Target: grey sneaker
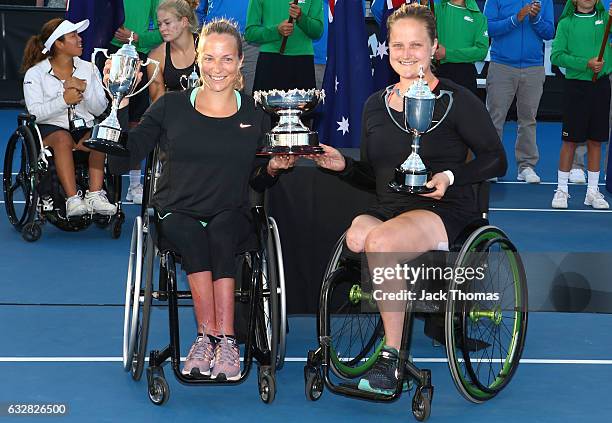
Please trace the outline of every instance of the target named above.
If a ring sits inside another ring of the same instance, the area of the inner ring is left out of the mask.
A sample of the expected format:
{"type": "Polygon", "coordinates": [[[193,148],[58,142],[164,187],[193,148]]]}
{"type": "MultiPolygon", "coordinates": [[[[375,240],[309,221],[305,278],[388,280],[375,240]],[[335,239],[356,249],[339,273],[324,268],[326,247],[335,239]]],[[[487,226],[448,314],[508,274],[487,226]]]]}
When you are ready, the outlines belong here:
{"type": "Polygon", "coordinates": [[[208,336],[204,335],[205,336],[198,336],[192,345],[187,356],[185,364],[181,372],[184,375],[190,375],[195,377],[202,376],[209,376],[211,373],[211,369],[213,365],[214,357],[214,348],[208,336]]]}
{"type": "Polygon", "coordinates": [[[236,343],[235,339],[227,338],[226,336],[222,336],[215,347],[214,365],[211,376],[212,379],[217,379],[221,381],[235,381],[240,379],[241,372],[240,365],[240,354],[238,345],[236,343]]]}

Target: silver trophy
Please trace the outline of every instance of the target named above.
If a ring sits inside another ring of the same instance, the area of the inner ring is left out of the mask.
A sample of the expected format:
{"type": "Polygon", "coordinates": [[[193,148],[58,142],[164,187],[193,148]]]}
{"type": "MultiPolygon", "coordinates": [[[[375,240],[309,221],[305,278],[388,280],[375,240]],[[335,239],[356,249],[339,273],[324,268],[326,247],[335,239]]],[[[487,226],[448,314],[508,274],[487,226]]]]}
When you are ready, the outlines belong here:
{"type": "Polygon", "coordinates": [[[117,116],[119,105],[122,100],[136,95],[144,90],[155,80],[159,67],[159,61],[148,58],[146,62],[142,63],[135,48],[132,44],[133,38],[133,32],[128,43],[123,45],[117,52],[109,56],[107,49],[95,48],[91,60],[95,67],[95,57],[101,51],[111,62],[109,77],[107,83],[102,85],[112,98],[112,106],[109,116],[102,122],[94,126],[90,140],[83,142],[86,147],[109,154],[126,156],[130,154],[125,147],[120,143],[121,129],[117,116]],[[145,67],[151,63],[155,64],[155,70],[153,75],[145,85],[138,91],[134,92],[138,81],[137,75],[141,67],[145,67]]]}
{"type": "Polygon", "coordinates": [[[452,107],[453,101],[452,91],[441,91],[437,97],[433,94],[424,78],[422,66],[419,73],[419,80],[414,82],[410,88],[403,94],[404,108],[404,126],[398,123],[391,112],[388,102],[388,93],[385,99],[388,114],[396,125],[403,131],[412,135],[412,152],[409,156],[395,171],[395,179],[389,183],[389,187],[396,192],[419,194],[434,192],[436,188],[429,188],[425,185],[431,177],[431,172],[424,164],[418,153],[421,136],[433,130],[441,124],[447,116],[452,107]],[[443,116],[435,125],[431,127],[436,101],[445,95],[449,95],[449,103],[443,116]]]}
{"type": "Polygon", "coordinates": [[[200,80],[199,76],[195,70],[195,66],[194,64],[194,68],[189,76],[185,75],[181,75],[180,79],[179,80],[181,87],[185,90],[198,87],[200,84],[200,80]]]}
{"type": "Polygon", "coordinates": [[[300,155],[323,154],[323,149],[319,145],[317,131],[312,131],[303,124],[300,119],[300,114],[313,110],[325,96],[324,90],[318,90],[314,89],[306,90],[293,89],[288,91],[277,90],[265,91],[256,91],[254,95],[255,103],[261,105],[266,112],[275,114],[279,116],[279,124],[266,134],[265,145],[258,150],[257,155],[300,155]]]}
{"type": "Polygon", "coordinates": [[[68,113],[69,129],[71,132],[81,130],[87,128],[87,124],[84,118],[83,118],[76,113],[76,105],[72,104],[68,106],[68,113]]]}

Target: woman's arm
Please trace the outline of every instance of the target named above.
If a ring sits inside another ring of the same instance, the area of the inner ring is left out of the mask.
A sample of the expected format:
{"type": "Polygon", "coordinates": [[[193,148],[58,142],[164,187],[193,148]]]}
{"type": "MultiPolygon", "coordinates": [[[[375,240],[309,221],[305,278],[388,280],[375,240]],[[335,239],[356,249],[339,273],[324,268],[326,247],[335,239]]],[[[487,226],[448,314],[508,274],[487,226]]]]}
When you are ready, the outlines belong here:
{"type": "Polygon", "coordinates": [[[84,100],[87,110],[94,116],[100,116],[106,109],[108,105],[108,100],[106,96],[106,93],[102,84],[100,74],[97,68],[93,64],[86,62],[87,66],[91,66],[91,73],[92,77],[90,78],[84,93],[84,100]]]}
{"type": "MultiPolygon", "coordinates": [[[[163,75],[165,62],[165,55],[166,43],[163,43],[150,52],[149,57],[159,62],[159,69],[155,78],[148,87],[150,99],[152,103],[159,99],[165,92],[165,83],[163,75]]],[[[147,74],[150,81],[153,78],[155,67],[154,63],[147,66],[147,74]]]]}
{"type": "Polygon", "coordinates": [[[50,101],[45,101],[44,98],[42,75],[37,68],[31,68],[26,73],[24,79],[23,86],[25,103],[29,113],[35,115],[38,121],[43,121],[53,117],[66,115],[68,106],[63,95],[59,95],[54,99],[50,101]]]}

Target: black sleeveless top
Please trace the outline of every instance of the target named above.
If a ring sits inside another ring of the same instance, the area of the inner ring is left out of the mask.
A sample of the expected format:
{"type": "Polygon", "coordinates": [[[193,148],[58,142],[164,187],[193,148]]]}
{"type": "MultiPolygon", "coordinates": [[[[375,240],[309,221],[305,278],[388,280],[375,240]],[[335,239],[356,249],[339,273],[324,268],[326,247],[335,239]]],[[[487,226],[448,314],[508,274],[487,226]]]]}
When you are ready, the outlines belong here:
{"type": "MultiPolygon", "coordinates": [[[[180,69],[175,68],[172,63],[170,49],[170,43],[166,43],[166,51],[163,75],[166,91],[180,91],[187,87],[187,79],[194,69],[199,76],[199,68],[195,60],[191,65],[186,68],[180,69]],[[182,82],[181,86],[181,78],[184,75],[182,82]]],[[[198,38],[198,34],[193,34],[194,40],[194,45],[197,46],[198,38]]]]}

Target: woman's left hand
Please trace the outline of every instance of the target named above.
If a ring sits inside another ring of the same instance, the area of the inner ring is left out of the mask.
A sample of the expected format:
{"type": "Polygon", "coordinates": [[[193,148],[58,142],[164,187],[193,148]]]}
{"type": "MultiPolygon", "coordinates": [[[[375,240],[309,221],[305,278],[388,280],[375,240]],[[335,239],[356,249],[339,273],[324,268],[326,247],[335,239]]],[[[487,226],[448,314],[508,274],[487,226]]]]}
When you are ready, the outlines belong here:
{"type": "Polygon", "coordinates": [[[429,188],[435,188],[435,191],[425,194],[419,194],[425,197],[433,198],[438,200],[442,198],[450,184],[450,181],[448,176],[442,172],[433,175],[432,179],[425,184],[429,188]]]}
{"type": "Polygon", "coordinates": [[[267,167],[268,172],[271,176],[275,176],[282,170],[290,168],[294,166],[298,156],[286,155],[274,155],[269,161],[267,167]]]}

